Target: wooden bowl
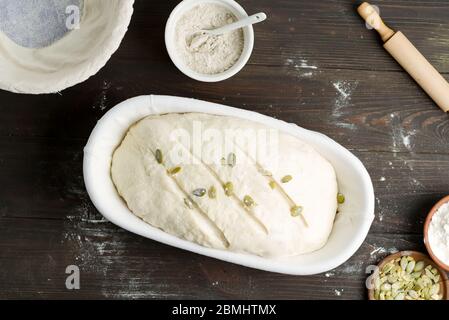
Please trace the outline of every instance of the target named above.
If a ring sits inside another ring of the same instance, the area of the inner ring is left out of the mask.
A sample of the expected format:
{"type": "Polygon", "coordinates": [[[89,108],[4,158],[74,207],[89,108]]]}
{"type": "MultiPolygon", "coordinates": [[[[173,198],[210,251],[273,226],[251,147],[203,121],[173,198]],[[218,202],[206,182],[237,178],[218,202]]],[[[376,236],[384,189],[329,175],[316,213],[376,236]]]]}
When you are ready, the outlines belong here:
{"type": "MultiPolygon", "coordinates": [[[[420,252],[414,251],[402,251],[385,257],[378,265],[379,271],[389,262],[397,258],[404,256],[409,256],[413,257],[416,261],[420,261],[420,260],[424,261],[426,266],[430,264],[437,269],[440,275],[440,291],[442,294],[442,300],[449,300],[449,282],[448,277],[445,271],[440,268],[429,256],[420,252]]],[[[368,289],[368,296],[369,300],[376,300],[374,297],[374,289],[368,289]]]]}
{"type": "Polygon", "coordinates": [[[443,198],[434,205],[427,216],[424,226],[424,242],[427,250],[430,256],[440,268],[446,271],[449,271],[449,265],[446,264],[437,258],[433,252],[428,239],[428,230],[433,216],[443,204],[449,202],[449,195],[443,198]]]}

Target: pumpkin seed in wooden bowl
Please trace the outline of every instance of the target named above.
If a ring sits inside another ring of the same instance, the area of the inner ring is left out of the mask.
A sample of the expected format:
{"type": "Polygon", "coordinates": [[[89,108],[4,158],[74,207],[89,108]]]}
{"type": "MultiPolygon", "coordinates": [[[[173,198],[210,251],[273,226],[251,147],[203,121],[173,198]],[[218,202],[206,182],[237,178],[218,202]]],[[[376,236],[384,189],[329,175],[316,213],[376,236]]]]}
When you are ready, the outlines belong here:
{"type": "Polygon", "coordinates": [[[370,277],[368,296],[370,300],[449,300],[449,283],[447,274],[442,270],[426,255],[422,253],[414,251],[402,251],[386,257],[378,264],[378,268],[370,277]]]}

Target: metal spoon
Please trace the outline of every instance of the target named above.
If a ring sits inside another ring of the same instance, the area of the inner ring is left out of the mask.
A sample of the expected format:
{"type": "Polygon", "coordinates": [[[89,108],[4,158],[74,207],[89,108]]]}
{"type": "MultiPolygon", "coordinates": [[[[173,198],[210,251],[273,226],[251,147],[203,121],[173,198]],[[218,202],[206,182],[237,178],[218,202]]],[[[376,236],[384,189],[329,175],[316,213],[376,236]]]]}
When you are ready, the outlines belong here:
{"type": "Polygon", "coordinates": [[[267,17],[265,13],[258,13],[248,17],[227,25],[214,29],[207,30],[205,29],[194,33],[191,38],[189,42],[188,47],[192,50],[196,50],[207,42],[210,36],[217,36],[241,28],[264,21],[267,17]]]}
{"type": "Polygon", "coordinates": [[[208,30],[204,30],[198,31],[201,33],[212,35],[220,35],[234,30],[248,26],[254,24],[264,21],[267,17],[265,13],[261,12],[250,16],[246,18],[239,20],[235,22],[215,29],[208,30]]]}

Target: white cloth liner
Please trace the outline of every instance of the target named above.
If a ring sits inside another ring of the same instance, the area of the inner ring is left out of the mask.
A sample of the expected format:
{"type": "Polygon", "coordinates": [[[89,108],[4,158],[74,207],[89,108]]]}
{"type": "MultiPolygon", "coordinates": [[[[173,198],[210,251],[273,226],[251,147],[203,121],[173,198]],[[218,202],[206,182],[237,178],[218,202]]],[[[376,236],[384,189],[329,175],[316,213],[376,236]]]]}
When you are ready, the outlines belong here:
{"type": "Polygon", "coordinates": [[[0,0],[0,31],[2,31],[13,41],[21,46],[29,48],[41,48],[50,45],[63,37],[69,30],[66,25],[66,21],[71,17],[66,13],[66,9],[76,5],[80,18],[82,14],[83,5],[83,0],[0,0]]]}
{"type": "Polygon", "coordinates": [[[124,101],[105,114],[94,129],[85,148],[84,163],[84,178],[87,190],[96,208],[111,222],[127,230],[151,239],[180,248],[233,263],[264,270],[295,275],[305,275],[321,273],[339,266],[352,256],[364,241],[374,218],[374,191],[370,177],[362,163],[349,151],[326,136],[261,114],[197,100],[170,96],[141,96],[124,101]],[[131,213],[116,191],[110,176],[110,165],[113,152],[120,142],[131,125],[146,116],[171,112],[179,113],[186,112],[198,112],[232,116],[250,120],[278,129],[297,137],[310,144],[334,165],[336,172],[340,190],[346,197],[346,201],[341,207],[328,242],[322,249],[308,254],[273,260],[245,254],[234,253],[228,251],[206,248],[191,242],[177,238],[149,225],[131,213]]]}
{"type": "Polygon", "coordinates": [[[134,0],[84,0],[80,28],[68,32],[60,39],[48,46],[41,48],[28,48],[18,45],[4,33],[0,31],[0,89],[21,93],[27,93],[36,94],[57,92],[84,81],[96,73],[104,66],[111,56],[118,48],[127,30],[133,11],[134,0]]]}

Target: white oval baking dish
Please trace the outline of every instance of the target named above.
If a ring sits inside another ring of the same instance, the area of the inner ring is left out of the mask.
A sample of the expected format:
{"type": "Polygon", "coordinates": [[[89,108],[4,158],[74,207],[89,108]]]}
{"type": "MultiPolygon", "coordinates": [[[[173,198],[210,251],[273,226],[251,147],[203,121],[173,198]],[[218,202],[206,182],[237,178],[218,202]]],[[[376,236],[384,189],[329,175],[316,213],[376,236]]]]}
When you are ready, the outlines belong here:
{"type": "Polygon", "coordinates": [[[328,271],[342,264],[352,256],[364,241],[374,218],[374,192],[370,177],[362,163],[349,151],[325,135],[304,129],[292,124],[253,112],[193,99],[158,95],[134,97],[121,103],[105,114],[95,127],[84,150],[84,180],[89,195],[94,205],[107,220],[133,233],[176,247],[225,261],[263,270],[294,275],[309,275],[328,271]],[[273,260],[256,256],[203,247],[194,243],[178,238],[153,227],[131,213],[124,202],[119,196],[111,179],[110,170],[111,159],[115,148],[119,145],[130,126],[139,120],[150,114],[177,113],[196,112],[232,116],[250,120],[278,129],[297,137],[310,144],[332,163],[336,171],[340,190],[346,197],[346,201],[341,207],[328,242],[323,248],[312,253],[273,260]]]}

